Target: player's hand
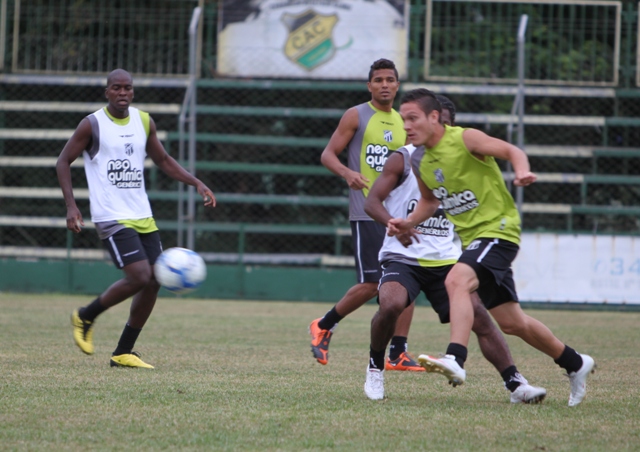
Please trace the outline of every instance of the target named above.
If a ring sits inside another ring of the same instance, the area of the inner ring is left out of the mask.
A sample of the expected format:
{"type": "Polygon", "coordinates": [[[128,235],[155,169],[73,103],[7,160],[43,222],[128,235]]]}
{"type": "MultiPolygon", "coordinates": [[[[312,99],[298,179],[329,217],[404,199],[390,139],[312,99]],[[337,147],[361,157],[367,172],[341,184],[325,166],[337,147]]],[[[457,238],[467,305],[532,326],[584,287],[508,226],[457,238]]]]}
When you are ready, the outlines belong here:
{"type": "Polygon", "coordinates": [[[406,248],[407,248],[412,245],[415,240],[416,244],[418,242],[417,231],[413,228],[408,231],[396,235],[397,240],[406,248]]]}
{"type": "Polygon", "coordinates": [[[411,225],[406,219],[400,218],[393,218],[388,221],[387,226],[387,235],[391,237],[404,233],[406,233],[412,229],[411,225]]]}
{"type": "Polygon", "coordinates": [[[360,173],[351,170],[345,178],[345,179],[350,188],[354,190],[361,190],[365,188],[369,189],[370,180],[360,173]]]}
{"type": "Polygon", "coordinates": [[[84,225],[83,217],[77,207],[71,207],[73,208],[68,208],[67,213],[66,221],[67,229],[74,233],[79,233],[84,225]]]}
{"type": "Polygon", "coordinates": [[[517,186],[527,186],[533,183],[537,180],[537,176],[534,173],[530,172],[526,172],[521,174],[516,173],[515,176],[513,183],[517,186]]]}
{"type": "Polygon", "coordinates": [[[216,199],[213,193],[207,186],[203,184],[198,184],[197,189],[198,193],[203,197],[205,207],[216,207],[216,199]]]}

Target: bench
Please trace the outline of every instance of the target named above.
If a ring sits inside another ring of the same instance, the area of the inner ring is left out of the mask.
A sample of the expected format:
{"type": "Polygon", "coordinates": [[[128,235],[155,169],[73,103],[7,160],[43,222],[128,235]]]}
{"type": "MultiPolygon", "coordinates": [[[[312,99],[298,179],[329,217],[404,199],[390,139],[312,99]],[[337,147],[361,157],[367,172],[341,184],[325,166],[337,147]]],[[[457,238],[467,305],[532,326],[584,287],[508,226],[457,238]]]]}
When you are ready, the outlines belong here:
{"type": "MultiPolygon", "coordinates": [[[[351,236],[351,229],[349,225],[336,225],[244,223],[204,222],[195,222],[194,230],[200,232],[217,232],[238,234],[238,248],[236,256],[245,256],[244,248],[247,235],[252,234],[307,235],[317,235],[334,236],[334,257],[338,258],[337,262],[345,262],[341,259],[342,243],[342,238],[351,236]]],[[[30,216],[0,215],[0,227],[53,228],[66,228],[66,219],[62,217],[46,217],[30,216]]],[[[0,247],[0,256],[22,257],[31,255],[23,249],[32,247],[6,247],[0,247]]],[[[177,221],[157,220],[156,223],[161,230],[174,231],[180,230],[177,221]]],[[[329,265],[327,256],[318,254],[314,259],[321,259],[324,265],[329,265]]],[[[268,261],[273,262],[284,257],[280,255],[269,255],[268,261]]],[[[94,229],[95,227],[91,221],[85,220],[84,229],[94,229]]],[[[67,230],[69,249],[71,249],[73,240],[73,234],[67,230]]],[[[251,262],[256,263],[259,255],[255,254],[251,261],[241,260],[245,263],[251,262]]],[[[209,253],[211,261],[220,262],[219,258],[214,258],[214,253],[209,253]]],[[[49,254],[41,252],[41,257],[54,257],[49,254]]],[[[94,258],[103,259],[103,254],[95,254],[94,258]]],[[[221,256],[225,255],[232,256],[228,253],[216,253],[221,256]]],[[[62,252],[58,250],[56,256],[60,257],[62,252]]],[[[286,258],[291,261],[294,257],[290,256],[286,258]]],[[[352,266],[353,257],[349,257],[352,266]]]]}

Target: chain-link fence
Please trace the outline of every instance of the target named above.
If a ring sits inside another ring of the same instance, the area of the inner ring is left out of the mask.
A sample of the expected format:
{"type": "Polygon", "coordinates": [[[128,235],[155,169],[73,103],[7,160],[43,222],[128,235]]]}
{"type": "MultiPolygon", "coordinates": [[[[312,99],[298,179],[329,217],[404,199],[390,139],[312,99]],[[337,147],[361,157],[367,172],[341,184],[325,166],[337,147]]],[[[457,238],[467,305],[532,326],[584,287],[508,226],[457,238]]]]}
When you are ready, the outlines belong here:
{"type": "MultiPolygon", "coordinates": [[[[342,257],[350,264],[352,254],[348,221],[348,186],[320,165],[320,155],[345,109],[370,99],[364,72],[361,81],[325,81],[223,78],[215,75],[216,24],[219,5],[204,1],[205,15],[202,25],[202,74],[197,91],[196,173],[217,195],[219,206],[212,210],[197,209],[195,248],[213,260],[222,261],[291,262],[314,265],[340,262],[325,257],[342,257]]],[[[637,87],[548,87],[527,85],[525,101],[525,148],[540,182],[525,189],[522,209],[524,230],[635,234],[640,224],[640,110],[637,87]]],[[[22,65],[14,73],[7,64],[0,93],[0,247],[5,255],[25,255],[30,248],[41,255],[96,250],[102,247],[91,228],[73,237],[64,228],[65,209],[55,172],[55,159],[81,118],[104,105],[104,74],[97,78],[25,77],[22,65]]],[[[409,39],[409,75],[401,90],[423,85],[448,96],[458,107],[458,125],[480,128],[493,136],[505,139],[515,119],[510,115],[516,87],[502,84],[436,84],[419,79],[424,63],[424,33],[409,39]]],[[[141,76],[148,71],[142,68],[134,77],[136,106],[151,113],[167,151],[178,158],[178,119],[186,88],[186,80],[161,79],[141,76]]],[[[177,244],[178,185],[150,165],[145,174],[154,214],[161,228],[165,248],[177,244]]],[[[86,219],[90,217],[83,169],[79,163],[71,172],[79,207],[86,219]]],[[[425,31],[425,4],[409,7],[411,26],[425,31]]],[[[620,48],[634,54],[637,25],[633,34],[627,26],[620,48]]],[[[180,5],[180,11],[192,9],[199,2],[172,2],[180,5]]],[[[185,37],[189,14],[175,14],[183,23],[185,37]]],[[[634,74],[626,73],[620,84],[635,80],[634,74]]],[[[184,60],[187,43],[175,51],[184,60]]],[[[69,2],[66,7],[88,4],[69,2]]]]}

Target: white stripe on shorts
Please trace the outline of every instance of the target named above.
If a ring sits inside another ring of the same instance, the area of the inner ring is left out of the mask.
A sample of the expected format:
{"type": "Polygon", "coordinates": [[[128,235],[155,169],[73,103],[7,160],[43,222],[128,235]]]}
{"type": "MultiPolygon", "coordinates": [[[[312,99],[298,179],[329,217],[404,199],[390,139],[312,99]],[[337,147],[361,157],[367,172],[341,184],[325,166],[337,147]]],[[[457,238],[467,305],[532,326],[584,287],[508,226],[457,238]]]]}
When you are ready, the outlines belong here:
{"type": "Polygon", "coordinates": [[[356,257],[358,261],[358,266],[360,270],[360,273],[357,281],[364,282],[364,278],[363,267],[361,257],[361,237],[359,229],[360,222],[356,222],[356,232],[357,236],[356,240],[357,246],[356,257]]]}
{"type": "Polygon", "coordinates": [[[477,261],[478,263],[481,262],[486,255],[494,244],[498,244],[499,239],[495,239],[491,242],[490,242],[488,246],[486,247],[478,258],[477,261]]]}
{"type": "Polygon", "coordinates": [[[110,236],[108,239],[111,245],[114,254],[118,262],[121,269],[124,265],[119,252],[113,239],[113,236],[110,236]]]}

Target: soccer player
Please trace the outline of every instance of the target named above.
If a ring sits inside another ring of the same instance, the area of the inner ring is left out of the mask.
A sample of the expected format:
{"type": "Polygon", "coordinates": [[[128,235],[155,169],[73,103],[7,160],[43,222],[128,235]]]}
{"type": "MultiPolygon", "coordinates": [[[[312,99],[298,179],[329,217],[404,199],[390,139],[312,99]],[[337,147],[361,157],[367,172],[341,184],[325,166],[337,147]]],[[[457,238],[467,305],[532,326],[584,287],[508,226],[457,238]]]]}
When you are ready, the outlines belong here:
{"type": "MultiPolygon", "coordinates": [[[[377,288],[381,273],[377,255],[385,235],[385,226],[375,222],[364,212],[364,203],[371,185],[381,172],[388,155],[405,144],[406,136],[400,115],[391,107],[399,87],[398,73],[394,63],[386,59],[379,59],[372,64],[369,72],[367,85],[371,95],[371,101],[352,107],[345,112],[321,157],[322,163],[333,173],[345,179],[350,188],[349,203],[349,216],[352,232],[352,239],[357,275],[357,284],[350,288],[340,301],[321,318],[315,319],[309,326],[312,354],[320,364],[326,365],[328,361],[328,348],[334,329],[343,318],[363,305],[378,294],[377,288]],[[339,156],[347,148],[347,167],[339,161],[339,156]]],[[[393,370],[425,371],[407,352],[407,337],[413,313],[413,304],[398,319],[398,331],[391,341],[391,346],[387,368],[393,370]]]]}
{"type": "Polygon", "coordinates": [[[566,370],[570,381],[569,406],[579,405],[586,394],[586,379],[596,366],[592,357],[579,353],[563,343],[542,323],[524,313],[518,302],[511,265],[518,252],[521,232],[520,217],[512,197],[506,187],[495,157],[511,161],[515,176],[514,185],[526,186],[536,181],[536,175],[531,172],[527,156],[522,150],[502,140],[490,137],[479,130],[445,126],[439,122],[441,106],[433,93],[426,89],[417,89],[405,93],[401,102],[400,112],[409,141],[418,148],[411,157],[413,169],[417,177],[422,196],[412,214],[406,218],[393,218],[388,221],[388,234],[413,233],[413,227],[428,219],[441,204],[461,239],[464,251],[447,276],[445,283],[450,303],[450,341],[444,357],[436,358],[426,355],[419,357],[422,364],[441,372],[448,378],[463,383],[467,374],[463,367],[467,356],[467,346],[474,319],[474,311],[470,296],[475,290],[503,332],[519,337],[532,346],[553,358],[558,365],[566,370]]]}
{"type": "MultiPolygon", "coordinates": [[[[379,309],[372,319],[370,355],[364,388],[365,393],[370,399],[377,400],[384,398],[384,358],[385,350],[399,315],[407,305],[413,303],[420,291],[424,292],[443,324],[449,322],[449,303],[444,282],[447,274],[461,254],[460,242],[443,210],[439,208],[434,215],[425,222],[415,227],[416,236],[405,234],[394,237],[386,236],[379,255],[383,271],[379,288],[379,309]]],[[[373,185],[365,204],[365,211],[376,221],[385,224],[393,217],[406,217],[413,209],[420,197],[420,191],[410,163],[411,156],[415,149],[414,145],[406,145],[389,157],[381,174],[373,185]]],[[[546,389],[531,386],[518,371],[512,359],[507,344],[476,294],[472,293],[474,320],[472,329],[476,333],[481,350],[486,359],[494,365],[503,378],[505,386],[511,392],[510,399],[511,403],[537,403],[542,401],[546,394],[546,389]]],[[[455,121],[455,106],[447,97],[438,96],[442,107],[441,122],[450,125],[455,121]]],[[[458,385],[454,379],[451,384],[458,385]]]]}
{"type": "Polygon", "coordinates": [[[175,180],[194,186],[203,198],[205,207],[215,207],[215,196],[205,184],[182,168],[165,150],[158,138],[155,123],[149,114],[130,106],[134,96],[132,75],[122,69],[116,69],[108,75],[105,93],[108,104],[82,120],[63,149],[57,161],[56,170],[67,208],[66,220],[68,229],[77,234],[84,224],[82,215],[76,204],[73,192],[70,166],[82,153],[90,198],[91,217],[99,237],[109,252],[116,267],[123,270],[125,277],[115,282],[91,303],[72,312],[71,319],[75,343],[86,354],[94,354],[93,331],[95,320],[102,312],[133,296],[129,317],[110,361],[111,367],[154,368],[142,360],[137,352],[133,351],[134,345],[154,306],[160,286],[154,278],[153,265],[163,249],[146,192],[143,173],[145,156],[149,156],[158,167],[175,180]]]}

